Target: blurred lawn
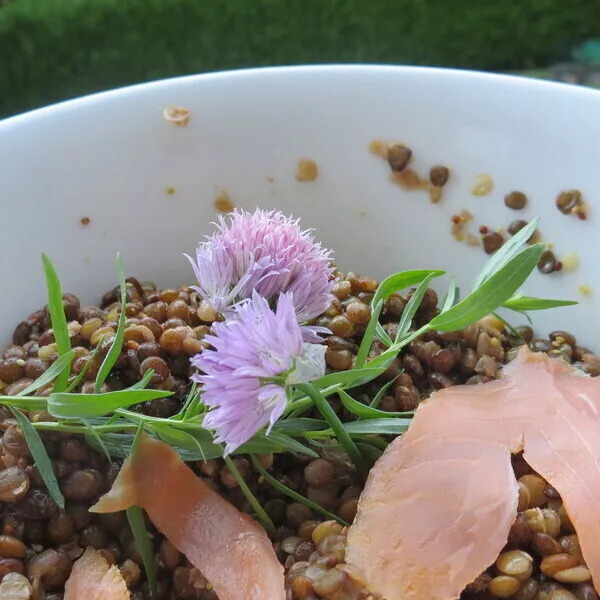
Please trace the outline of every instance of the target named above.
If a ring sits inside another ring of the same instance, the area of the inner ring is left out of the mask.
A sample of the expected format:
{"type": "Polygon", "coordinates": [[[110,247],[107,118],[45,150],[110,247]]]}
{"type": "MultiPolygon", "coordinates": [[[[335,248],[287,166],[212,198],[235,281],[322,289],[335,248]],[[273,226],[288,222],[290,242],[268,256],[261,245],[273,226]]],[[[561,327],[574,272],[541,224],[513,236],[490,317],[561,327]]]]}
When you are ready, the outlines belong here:
{"type": "Polygon", "coordinates": [[[569,58],[572,47],[590,38],[600,37],[600,0],[417,0],[14,0],[0,7],[0,117],[70,97],[140,81],[206,71],[262,65],[357,62],[433,65],[508,71],[541,67],[569,58]]]}

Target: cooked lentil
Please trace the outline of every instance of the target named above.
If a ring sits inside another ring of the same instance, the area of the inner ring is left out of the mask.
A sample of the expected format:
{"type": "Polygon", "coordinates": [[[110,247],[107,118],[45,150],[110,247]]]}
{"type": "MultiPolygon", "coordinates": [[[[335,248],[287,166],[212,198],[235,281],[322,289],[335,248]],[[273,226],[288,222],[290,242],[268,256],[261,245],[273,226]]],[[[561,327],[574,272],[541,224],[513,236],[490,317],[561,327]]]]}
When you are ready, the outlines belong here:
{"type": "Polygon", "coordinates": [[[519,191],[514,191],[507,194],[504,199],[504,202],[507,207],[516,210],[520,210],[524,208],[527,202],[527,198],[525,194],[519,191]]]}

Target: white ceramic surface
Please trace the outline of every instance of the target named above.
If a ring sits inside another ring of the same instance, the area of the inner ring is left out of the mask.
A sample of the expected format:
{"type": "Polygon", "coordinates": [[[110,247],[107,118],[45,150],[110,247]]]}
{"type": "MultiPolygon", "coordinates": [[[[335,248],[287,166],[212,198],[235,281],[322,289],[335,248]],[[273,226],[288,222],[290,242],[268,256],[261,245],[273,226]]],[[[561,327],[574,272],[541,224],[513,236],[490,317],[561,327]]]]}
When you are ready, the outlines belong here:
{"type": "Polygon", "coordinates": [[[92,96],[36,111],[0,123],[0,278],[2,282],[0,340],[6,342],[15,323],[45,302],[40,253],[43,248],[52,258],[67,290],[90,302],[115,283],[114,252],[121,250],[128,274],[169,286],[191,281],[191,270],[180,254],[192,251],[215,217],[214,198],[223,189],[240,207],[276,207],[301,217],[336,254],[340,267],[378,276],[408,268],[445,268],[455,272],[465,287],[486,259],[482,250],[457,243],[450,235],[450,216],[466,207],[476,216],[471,231],[483,223],[491,227],[507,226],[511,220],[541,215],[543,236],[554,243],[556,253],[577,252],[582,262],[578,272],[533,276],[525,291],[537,295],[579,299],[580,306],[538,315],[539,330],[562,327],[574,330],[585,343],[594,345],[600,319],[596,299],[583,297],[577,287],[586,283],[600,295],[598,223],[596,214],[600,203],[598,166],[600,131],[600,92],[516,78],[435,69],[358,66],[331,66],[251,70],[173,79],[92,96]],[[373,139],[404,142],[414,150],[414,167],[424,175],[434,163],[452,167],[443,203],[431,206],[424,191],[407,193],[390,183],[387,163],[369,153],[368,146],[373,139]],[[580,188],[590,206],[590,218],[584,222],[559,214],[554,204],[557,193],[566,188],[580,188]],[[187,128],[177,128],[162,118],[163,107],[172,104],[188,107],[193,115],[187,128]],[[294,177],[297,160],[310,157],[319,164],[319,178],[313,183],[298,183],[294,177]],[[492,194],[474,198],[468,191],[477,173],[490,173],[495,184],[492,194]],[[527,209],[517,213],[504,207],[503,196],[511,190],[523,190],[530,199],[527,209]],[[92,220],[87,227],[79,223],[83,216],[92,220]]]}

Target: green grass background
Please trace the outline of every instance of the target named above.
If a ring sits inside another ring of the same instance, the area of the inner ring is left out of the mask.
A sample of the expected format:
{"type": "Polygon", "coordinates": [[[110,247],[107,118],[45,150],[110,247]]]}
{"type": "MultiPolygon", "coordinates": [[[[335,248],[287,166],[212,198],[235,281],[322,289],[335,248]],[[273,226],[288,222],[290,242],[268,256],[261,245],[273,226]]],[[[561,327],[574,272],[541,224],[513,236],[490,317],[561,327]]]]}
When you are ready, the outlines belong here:
{"type": "Polygon", "coordinates": [[[600,0],[372,0],[0,0],[5,5],[0,6],[0,117],[70,97],[132,83],[190,73],[262,65],[341,62],[367,62],[448,66],[492,70],[529,69],[569,57],[572,47],[588,39],[600,36],[600,0]]]}

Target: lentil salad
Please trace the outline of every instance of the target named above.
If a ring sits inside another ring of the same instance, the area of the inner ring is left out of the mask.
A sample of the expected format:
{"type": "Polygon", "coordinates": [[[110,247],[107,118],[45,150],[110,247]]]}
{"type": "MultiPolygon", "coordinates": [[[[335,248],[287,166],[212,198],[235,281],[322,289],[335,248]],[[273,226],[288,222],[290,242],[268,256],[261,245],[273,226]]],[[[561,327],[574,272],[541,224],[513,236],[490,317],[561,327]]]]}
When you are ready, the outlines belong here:
{"type": "MultiPolygon", "coordinates": [[[[139,547],[123,513],[92,515],[87,509],[109,489],[119,471],[121,455],[109,462],[90,436],[40,430],[42,439],[66,504],[62,510],[51,496],[35,463],[24,431],[8,404],[1,409],[2,448],[0,490],[3,525],[0,546],[0,591],[7,590],[5,598],[37,598],[60,600],[73,563],[88,546],[98,549],[109,564],[117,564],[133,598],[151,598],[151,589],[139,547]]],[[[195,473],[244,513],[256,514],[236,475],[240,475],[274,525],[273,548],[286,570],[286,592],[289,600],[322,598],[358,600],[371,597],[354,573],[344,568],[346,532],[345,525],[353,520],[364,479],[344,448],[328,439],[313,456],[296,452],[266,452],[235,456],[229,464],[220,458],[188,461],[195,473]],[[269,482],[264,473],[310,502],[295,501],[269,482]]],[[[71,383],[81,376],[73,390],[85,394],[128,390],[149,375],[149,387],[173,394],[133,405],[132,412],[164,420],[176,416],[189,397],[196,368],[190,359],[211,347],[207,339],[220,314],[191,286],[163,290],[129,277],[122,300],[119,285],[105,294],[98,306],[82,306],[76,296],[64,293],[62,301],[73,358],[70,375],[71,383]],[[97,387],[98,375],[118,335],[123,303],[123,345],[106,379],[97,387]]],[[[352,390],[354,398],[367,407],[378,397],[378,410],[392,414],[412,412],[434,390],[462,384],[482,384],[499,376],[503,365],[514,358],[517,347],[525,341],[532,349],[567,361],[593,377],[600,373],[600,358],[578,344],[569,332],[554,331],[546,338],[536,338],[529,325],[514,329],[493,315],[452,331],[426,330],[405,345],[378,376],[352,390]]],[[[505,550],[494,565],[463,591],[466,598],[596,598],[595,592],[581,568],[574,577],[558,579],[552,575],[583,565],[577,550],[577,538],[555,491],[516,455],[513,462],[520,493],[520,509],[505,550]]],[[[324,357],[329,375],[355,368],[370,323],[375,321],[392,341],[407,323],[415,333],[442,313],[446,305],[428,285],[389,295],[379,304],[372,303],[381,285],[373,278],[335,271],[327,308],[312,319],[313,327],[327,328],[324,357]]],[[[12,344],[3,351],[0,374],[5,397],[16,397],[42,376],[60,357],[54,320],[49,307],[41,308],[16,327],[12,344]]],[[[157,579],[157,598],[218,598],[210,583],[148,522],[157,579]]],[[[342,423],[357,419],[339,396],[329,396],[327,402],[342,423]]],[[[368,346],[368,358],[375,359],[387,351],[382,339],[374,339],[368,346]]],[[[53,380],[35,391],[37,398],[51,397],[53,380]]],[[[317,420],[320,411],[313,405],[301,416],[317,420]]],[[[33,423],[46,419],[47,414],[28,412],[33,423]]]]}

